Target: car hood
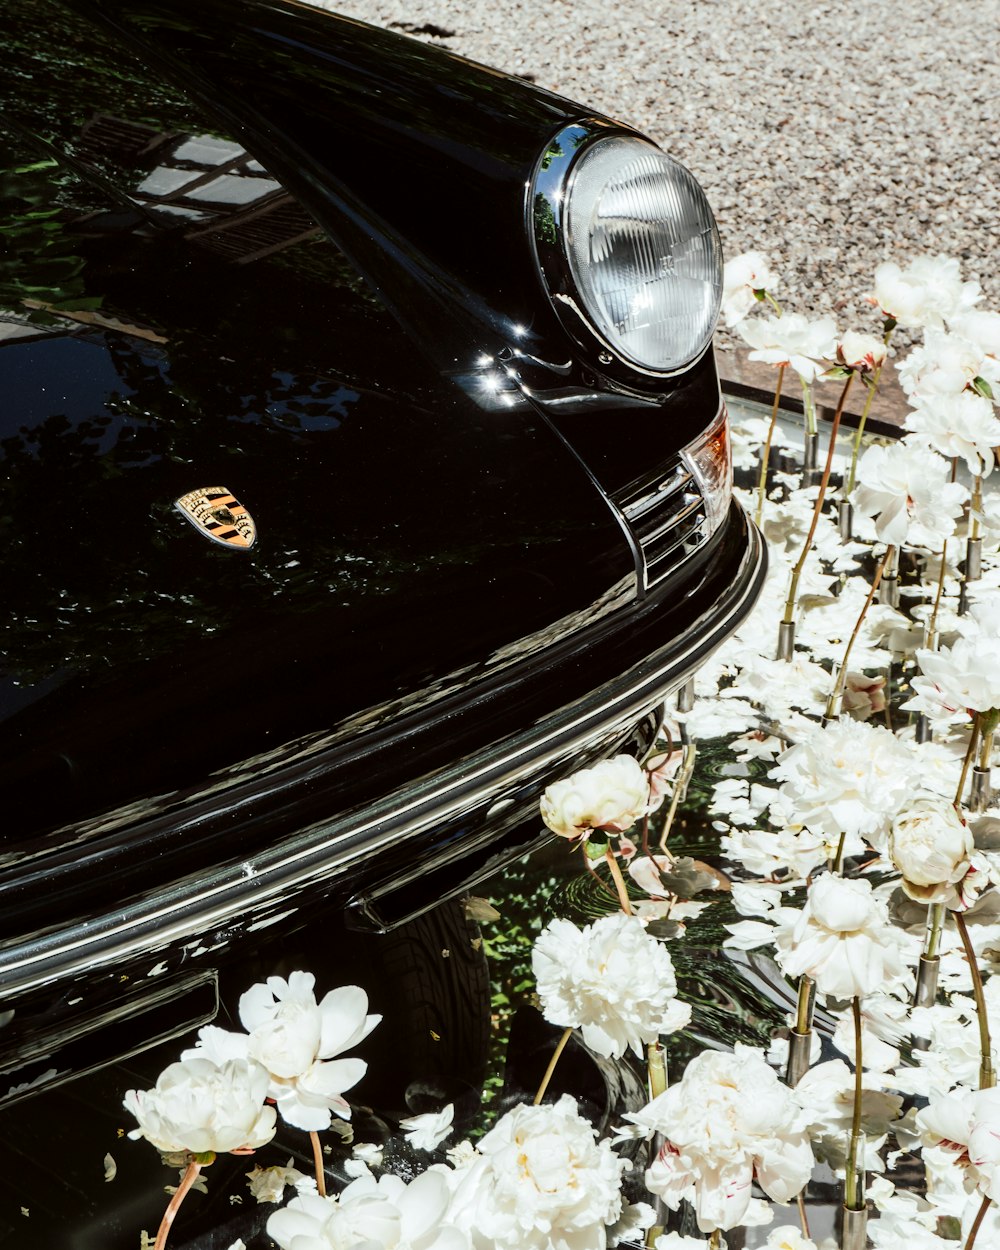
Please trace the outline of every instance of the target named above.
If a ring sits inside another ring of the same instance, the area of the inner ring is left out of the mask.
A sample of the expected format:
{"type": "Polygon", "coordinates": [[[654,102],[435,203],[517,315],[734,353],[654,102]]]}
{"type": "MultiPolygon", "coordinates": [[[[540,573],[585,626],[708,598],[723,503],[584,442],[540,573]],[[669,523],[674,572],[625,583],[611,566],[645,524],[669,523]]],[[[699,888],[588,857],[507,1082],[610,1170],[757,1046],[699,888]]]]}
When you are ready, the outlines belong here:
{"type": "MultiPolygon", "coordinates": [[[[361,710],[467,678],[503,648],[591,605],[632,574],[633,560],[616,517],[575,458],[525,404],[508,407],[466,379],[442,379],[360,284],[333,282],[339,261],[325,240],[313,240],[307,263],[289,279],[290,250],[268,263],[231,265],[175,236],[81,238],[70,233],[85,298],[97,299],[101,313],[8,318],[0,351],[6,603],[0,781],[9,832],[20,838],[152,793],[184,789],[229,764],[339,723],[361,710]],[[203,487],[225,487],[252,515],[259,537],[248,551],[208,542],[174,507],[181,495],[203,487]]],[[[30,286],[31,264],[22,257],[22,280],[30,286]]]]}

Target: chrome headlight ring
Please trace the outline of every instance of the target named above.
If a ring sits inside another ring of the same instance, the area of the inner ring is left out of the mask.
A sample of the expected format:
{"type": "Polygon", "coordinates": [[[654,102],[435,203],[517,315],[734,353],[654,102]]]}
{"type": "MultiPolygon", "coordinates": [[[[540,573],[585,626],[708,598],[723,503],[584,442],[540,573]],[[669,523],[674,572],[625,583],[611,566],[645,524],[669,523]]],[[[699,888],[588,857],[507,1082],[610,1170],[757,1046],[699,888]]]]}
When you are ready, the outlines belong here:
{"type": "Polygon", "coordinates": [[[618,381],[674,376],[689,369],[709,347],[721,303],[722,255],[717,226],[702,189],[687,169],[642,136],[600,120],[585,120],[562,128],[551,140],[538,161],[527,197],[528,230],[543,283],[564,328],[602,372],[618,381]]]}

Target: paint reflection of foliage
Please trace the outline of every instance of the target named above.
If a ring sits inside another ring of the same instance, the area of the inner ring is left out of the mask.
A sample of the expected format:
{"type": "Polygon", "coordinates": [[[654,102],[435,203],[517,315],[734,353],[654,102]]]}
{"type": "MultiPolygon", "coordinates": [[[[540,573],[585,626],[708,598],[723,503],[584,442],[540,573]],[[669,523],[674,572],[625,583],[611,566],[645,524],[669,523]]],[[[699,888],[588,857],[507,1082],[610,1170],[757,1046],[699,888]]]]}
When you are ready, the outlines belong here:
{"type": "Polygon", "coordinates": [[[551,852],[543,852],[513,864],[496,879],[493,898],[501,912],[500,920],[483,927],[483,947],[490,965],[492,1025],[488,1075],[482,1099],[486,1114],[483,1132],[496,1115],[495,1104],[503,1085],[503,1069],[512,1020],[518,1008],[535,1003],[535,983],[531,968],[531,954],[535,939],[544,927],[544,918],[552,913],[552,902],[564,884],[551,852]]]}
{"type": "Polygon", "coordinates": [[[94,310],[101,306],[101,297],[86,295],[83,274],[85,262],[78,252],[76,240],[66,226],[63,209],[59,202],[53,203],[53,185],[60,187],[59,172],[54,161],[44,159],[0,172],[0,307],[9,308],[39,324],[54,322],[52,312],[60,310],[94,310]]]}
{"type": "MultiPolygon", "coordinates": [[[[519,1008],[537,1003],[530,958],[535,939],[552,915],[565,916],[580,925],[616,909],[614,900],[599,894],[591,877],[580,875],[577,857],[566,856],[564,844],[559,843],[511,866],[494,880],[491,895],[502,917],[483,929],[483,944],[490,963],[493,1024],[489,1072],[483,1097],[487,1128],[503,1083],[504,1060],[513,1017],[519,1008]]],[[[704,1047],[704,1038],[727,1047],[739,1042],[766,1047],[775,1029],[785,1022],[783,1011],[768,995],[749,983],[722,948],[726,924],[739,918],[727,896],[717,899],[700,917],[687,921],[684,939],[668,943],[678,981],[679,997],[693,1006],[695,1023],[688,1031],[670,1037],[670,1068],[677,1071],[704,1047]]],[[[692,840],[674,848],[676,854],[718,854],[718,833],[693,813],[684,813],[679,823],[687,829],[692,840]]],[[[704,744],[710,749],[725,750],[724,742],[704,744]]]]}

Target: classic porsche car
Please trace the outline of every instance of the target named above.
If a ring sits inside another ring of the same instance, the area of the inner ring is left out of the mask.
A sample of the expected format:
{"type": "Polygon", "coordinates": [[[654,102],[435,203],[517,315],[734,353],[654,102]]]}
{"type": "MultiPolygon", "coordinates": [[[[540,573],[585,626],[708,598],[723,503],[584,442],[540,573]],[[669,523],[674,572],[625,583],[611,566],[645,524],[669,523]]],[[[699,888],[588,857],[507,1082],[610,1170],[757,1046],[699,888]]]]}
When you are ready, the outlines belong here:
{"type": "Polygon", "coordinates": [[[751,609],[764,575],[763,544],[732,497],[726,415],[710,345],[722,290],[719,234],[692,174],[627,125],[438,49],[286,0],[0,0],[0,376],[4,584],[0,887],[0,1043],[21,1060],[74,1030],[154,1010],[268,925],[293,925],[333,903],[362,927],[384,930],[450,896],[538,836],[538,792],[566,770],[651,741],[660,707],[751,609]]]}

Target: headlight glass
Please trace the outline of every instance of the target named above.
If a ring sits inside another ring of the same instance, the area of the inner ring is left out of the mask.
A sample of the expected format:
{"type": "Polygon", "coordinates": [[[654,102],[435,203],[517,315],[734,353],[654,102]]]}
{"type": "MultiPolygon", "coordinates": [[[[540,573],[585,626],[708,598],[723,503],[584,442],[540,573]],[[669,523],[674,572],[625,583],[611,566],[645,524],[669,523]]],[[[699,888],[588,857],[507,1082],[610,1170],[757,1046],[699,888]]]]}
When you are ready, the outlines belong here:
{"type": "Polygon", "coordinates": [[[590,144],[573,164],[565,204],[565,246],[572,276],[581,300],[599,335],[623,359],[645,370],[670,373],[698,358],[711,339],[721,300],[722,272],[721,246],[715,221],[700,185],[682,165],[643,140],[628,136],[611,136],[590,144]]]}

